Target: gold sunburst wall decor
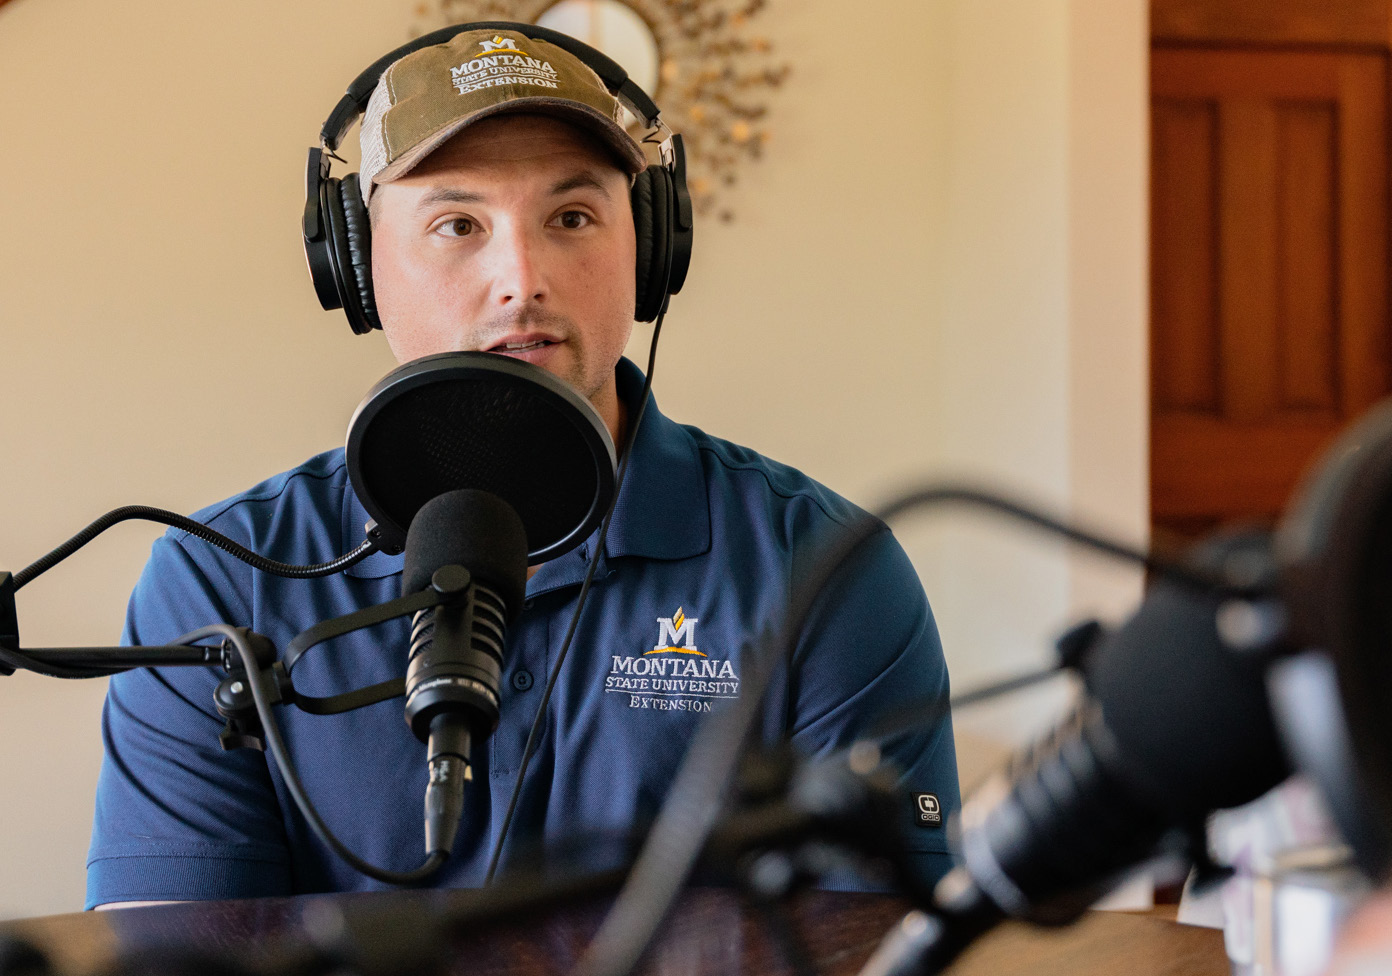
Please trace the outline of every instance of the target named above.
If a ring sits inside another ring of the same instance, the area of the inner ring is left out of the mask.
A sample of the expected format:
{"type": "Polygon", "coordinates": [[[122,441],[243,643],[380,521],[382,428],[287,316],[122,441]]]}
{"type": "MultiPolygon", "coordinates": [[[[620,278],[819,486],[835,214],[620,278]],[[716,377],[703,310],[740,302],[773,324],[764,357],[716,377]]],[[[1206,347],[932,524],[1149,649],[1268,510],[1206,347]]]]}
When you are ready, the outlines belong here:
{"type": "Polygon", "coordinates": [[[761,158],[770,145],[769,98],[788,79],[789,67],[776,61],[770,39],[758,31],[756,22],[769,0],[438,0],[423,2],[415,8],[414,36],[458,22],[510,20],[551,26],[593,45],[621,63],[662,108],[665,122],[683,135],[687,146],[689,184],[696,212],[726,221],[733,219],[727,191],[739,181],[742,167],[761,158]]]}

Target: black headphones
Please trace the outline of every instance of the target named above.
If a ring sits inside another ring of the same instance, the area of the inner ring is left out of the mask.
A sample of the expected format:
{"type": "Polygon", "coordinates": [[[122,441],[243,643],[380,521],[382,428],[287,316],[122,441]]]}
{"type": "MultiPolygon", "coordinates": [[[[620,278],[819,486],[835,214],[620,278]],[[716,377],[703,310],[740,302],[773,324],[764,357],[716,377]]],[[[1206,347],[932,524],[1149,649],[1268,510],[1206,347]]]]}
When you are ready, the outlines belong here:
{"type": "Polygon", "coordinates": [[[355,79],[322,126],[319,145],[309,150],[303,230],[306,258],[318,297],[324,310],[343,308],[356,335],[382,328],[373,296],[369,215],[362,199],[358,174],[347,174],[342,180],[329,176],[331,158],[353,124],[363,113],[382,74],[394,61],[423,48],[444,42],[469,30],[508,30],[555,45],[580,59],[598,75],[609,91],[649,129],[668,132],[659,146],[661,164],[647,167],[633,182],[631,198],[636,237],[636,321],[652,321],[665,310],[670,296],[681,290],[689,267],[693,233],[692,206],[686,182],[686,164],[682,136],[668,130],[655,103],[616,62],[590,46],[561,33],[535,25],[501,21],[460,24],[431,32],[381,57],[355,79]]]}

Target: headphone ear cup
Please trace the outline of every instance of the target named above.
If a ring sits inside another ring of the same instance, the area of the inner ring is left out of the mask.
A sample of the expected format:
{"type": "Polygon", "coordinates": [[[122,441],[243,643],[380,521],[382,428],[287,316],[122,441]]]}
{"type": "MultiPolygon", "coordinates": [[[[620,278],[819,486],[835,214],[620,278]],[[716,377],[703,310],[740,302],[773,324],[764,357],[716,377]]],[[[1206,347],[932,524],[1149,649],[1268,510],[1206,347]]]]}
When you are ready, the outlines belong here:
{"type": "Polygon", "coordinates": [[[669,174],[662,166],[650,166],[636,176],[631,193],[631,198],[635,229],[636,263],[635,320],[645,322],[655,320],[667,295],[666,285],[670,261],[670,201],[669,174]]]}
{"type": "Polygon", "coordinates": [[[338,187],[341,208],[346,262],[340,266],[348,288],[345,297],[345,310],[349,312],[350,324],[356,334],[363,334],[381,327],[376,307],[371,267],[371,236],[370,217],[362,198],[358,173],[349,173],[340,183],[338,187]]]}
{"type": "Polygon", "coordinates": [[[341,180],[330,178],[324,181],[321,192],[321,212],[325,224],[330,264],[339,302],[355,334],[365,334],[380,326],[376,314],[370,267],[370,224],[359,191],[358,174],[350,174],[341,180]]]}
{"type": "Polygon", "coordinates": [[[307,202],[303,238],[306,261],[317,297],[323,309],[328,311],[343,308],[334,256],[333,232],[330,228],[329,211],[337,197],[337,190],[328,184],[336,182],[330,178],[321,178],[311,193],[311,202],[307,202]]]}

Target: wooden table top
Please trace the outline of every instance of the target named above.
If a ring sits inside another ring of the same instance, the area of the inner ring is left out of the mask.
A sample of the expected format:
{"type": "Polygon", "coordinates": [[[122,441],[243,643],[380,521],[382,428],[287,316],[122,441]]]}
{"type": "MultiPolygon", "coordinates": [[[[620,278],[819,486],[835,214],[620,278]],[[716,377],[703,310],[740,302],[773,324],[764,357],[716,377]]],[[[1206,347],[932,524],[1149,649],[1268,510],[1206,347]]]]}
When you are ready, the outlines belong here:
{"type": "MultiPolygon", "coordinates": [[[[448,904],[449,892],[393,892],[369,895],[325,896],[196,903],[55,916],[0,924],[0,937],[22,937],[46,952],[58,976],[91,976],[117,957],[152,947],[184,946],[245,962],[272,947],[303,943],[304,920],[345,905],[355,912],[388,909],[424,919],[431,905],[448,904]]],[[[1046,930],[1015,923],[1003,925],[979,941],[948,971],[954,976],[1077,976],[1124,973],[1140,976],[1228,976],[1221,932],[1178,925],[1161,911],[1149,913],[1091,913],[1066,929],[1046,930]]],[[[641,972],[666,976],[785,973],[791,970],[763,915],[729,890],[699,889],[687,892],[665,925],[641,972]]],[[[452,941],[446,953],[451,974],[563,974],[569,972],[602,918],[608,902],[600,901],[538,913],[518,920],[479,927],[452,941]]],[[[799,897],[791,911],[792,924],[801,935],[820,974],[853,976],[909,906],[888,896],[811,891],[799,897]]]]}

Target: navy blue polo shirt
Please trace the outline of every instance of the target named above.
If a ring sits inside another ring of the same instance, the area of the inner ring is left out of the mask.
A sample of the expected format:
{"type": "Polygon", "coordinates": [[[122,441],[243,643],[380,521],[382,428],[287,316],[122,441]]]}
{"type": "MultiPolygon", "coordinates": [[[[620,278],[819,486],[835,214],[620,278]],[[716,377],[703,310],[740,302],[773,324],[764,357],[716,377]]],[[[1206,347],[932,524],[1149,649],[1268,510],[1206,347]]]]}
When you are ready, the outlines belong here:
{"type": "MultiPolygon", "coordinates": [[[[614,834],[657,813],[698,721],[741,692],[745,655],[783,619],[790,591],[822,550],[865,513],[797,471],[664,417],[650,400],[596,576],[523,789],[504,857],[589,835],[614,834]]],[[[213,693],[222,672],[201,668],[131,671],[112,678],[102,721],[105,745],[88,866],[88,906],[128,900],[236,898],[383,888],[347,866],[317,840],[289,796],[273,760],[254,750],[221,751],[213,693]]],[[[913,567],[883,526],[839,570],[767,694],[758,733],[769,744],[789,736],[807,755],[825,754],[854,741],[876,715],[899,704],[948,694],[948,678],[934,621],[913,567]]],[[[402,557],[376,553],[337,577],[293,581],[260,573],[188,534],[172,530],[158,540],[129,604],[124,642],[157,645],[213,621],[248,626],[283,649],[312,624],[400,596],[402,557]]],[[[332,717],[277,708],[283,733],[307,790],[329,827],[356,853],[383,868],[410,871],[423,861],[424,748],[406,726],[400,698],[332,717]]],[[[437,884],[457,888],[481,884],[540,695],[570,620],[594,539],[545,565],[528,581],[525,608],[507,634],[500,727],[474,750],[475,774],[453,855],[437,884]]],[[[258,552],[290,564],[327,561],[361,542],[367,516],[349,484],[342,450],[328,452],[195,516],[258,552]]],[[[907,790],[936,796],[941,822],[926,825],[906,798],[903,825],[918,874],[933,879],[951,866],[943,824],[960,803],[950,720],[891,741],[885,751],[902,767],[907,790]]],[[[326,697],[404,675],[409,621],[401,619],[318,646],[296,664],[293,683],[301,693],[326,697]]],[[[641,390],[642,373],[626,359],[618,365],[619,393],[632,406],[641,390]]]]}

